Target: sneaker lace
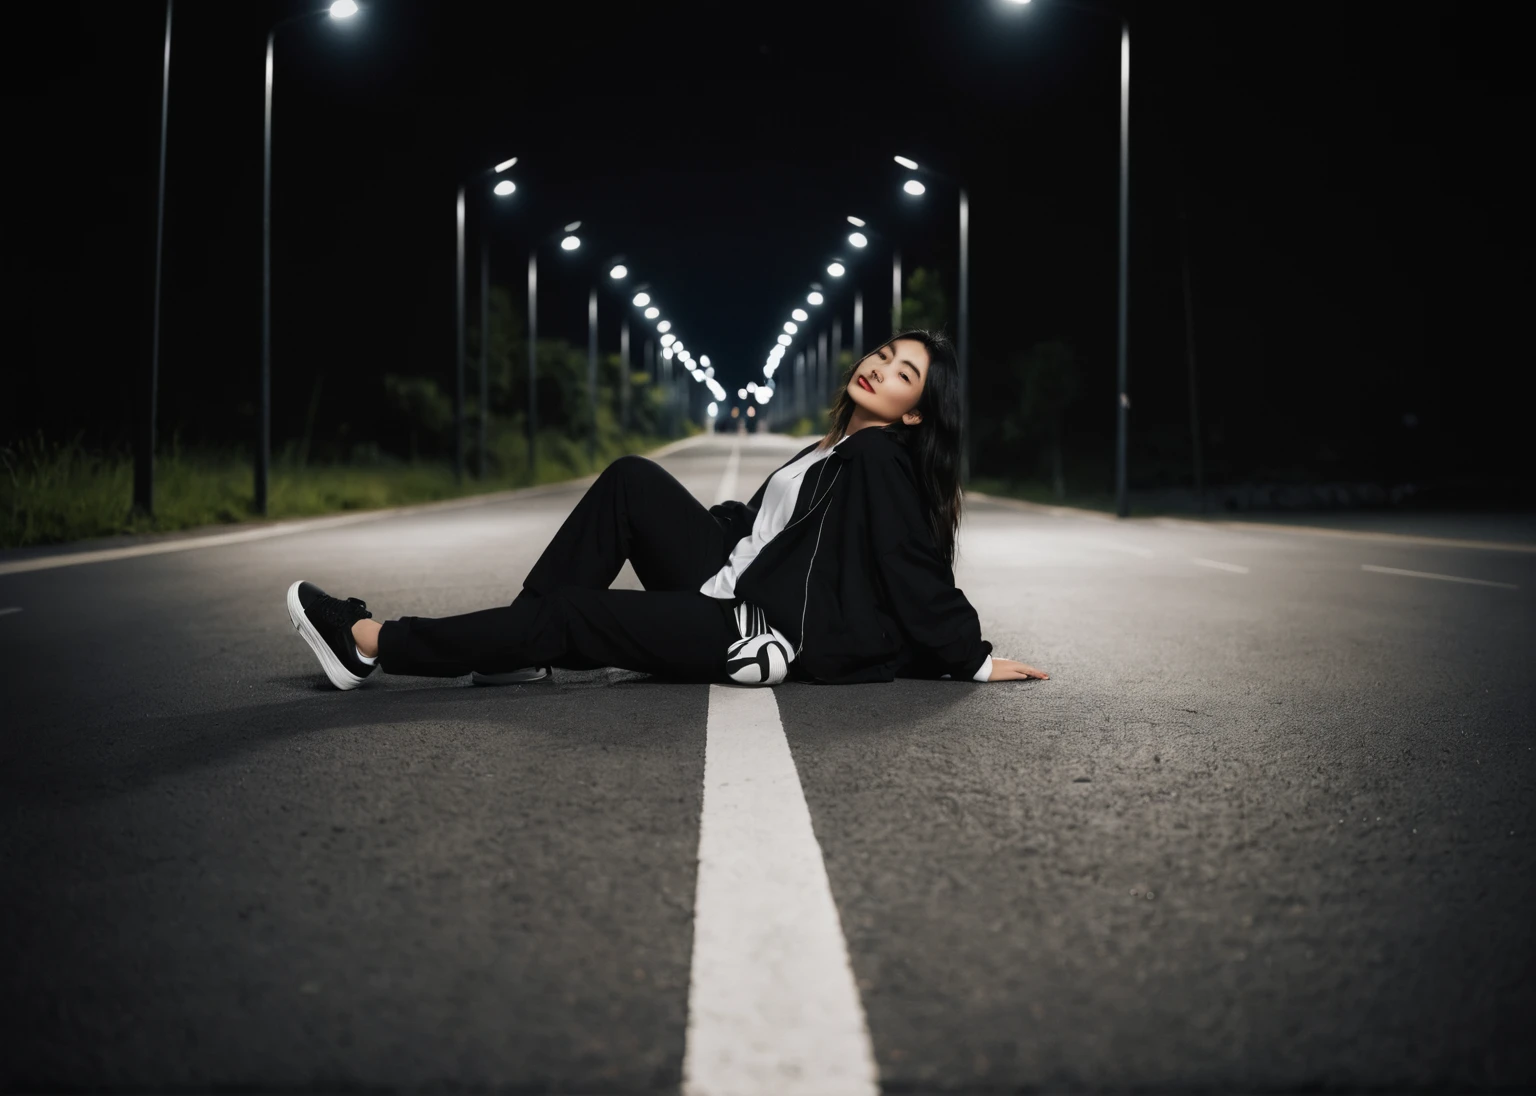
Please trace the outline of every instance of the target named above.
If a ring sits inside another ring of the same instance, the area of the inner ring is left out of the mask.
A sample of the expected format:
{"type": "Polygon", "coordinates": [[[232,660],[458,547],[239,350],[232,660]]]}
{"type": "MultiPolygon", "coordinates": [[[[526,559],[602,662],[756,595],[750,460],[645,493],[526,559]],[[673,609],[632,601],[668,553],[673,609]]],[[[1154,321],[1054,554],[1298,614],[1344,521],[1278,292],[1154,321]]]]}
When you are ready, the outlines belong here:
{"type": "Polygon", "coordinates": [[[326,623],[343,628],[348,628],[359,619],[372,618],[372,614],[367,610],[365,601],[355,597],[350,597],[343,600],[332,597],[324,600],[315,607],[315,611],[326,623]]]}

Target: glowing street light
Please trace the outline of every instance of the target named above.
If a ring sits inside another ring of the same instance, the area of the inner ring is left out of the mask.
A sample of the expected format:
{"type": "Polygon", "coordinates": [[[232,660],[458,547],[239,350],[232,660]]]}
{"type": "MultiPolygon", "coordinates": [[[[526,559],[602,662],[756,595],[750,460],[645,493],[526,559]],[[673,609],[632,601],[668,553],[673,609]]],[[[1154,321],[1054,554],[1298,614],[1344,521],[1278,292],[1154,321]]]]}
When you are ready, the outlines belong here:
{"type": "Polygon", "coordinates": [[[563,250],[572,251],[578,249],[581,245],[580,239],[574,235],[567,235],[561,241],[560,246],[563,250]]]}
{"type": "MultiPolygon", "coordinates": [[[[464,474],[465,432],[464,409],[466,297],[467,272],[465,235],[468,188],[494,173],[498,174],[517,162],[514,156],[493,168],[477,170],[459,184],[456,198],[455,345],[453,416],[454,426],[454,471],[456,480],[462,480],[464,474]]],[[[481,333],[479,434],[480,438],[479,476],[483,479],[486,473],[488,386],[487,350],[489,341],[488,310],[484,304],[489,298],[489,260],[490,242],[486,225],[482,221],[479,240],[480,262],[481,333]]],[[[504,198],[516,191],[516,185],[509,179],[500,179],[492,189],[498,198],[504,198]]]]}
{"type": "Polygon", "coordinates": [[[676,341],[676,336],[669,333],[663,335],[660,340],[662,347],[668,347],[676,341]]]}
{"type": "Polygon", "coordinates": [[[846,273],[846,269],[841,262],[833,261],[827,268],[827,273],[833,277],[841,277],[846,273]]]}
{"type": "Polygon", "coordinates": [[[792,340],[788,334],[780,334],[777,339],[778,343],[782,346],[786,347],[791,344],[792,340]]]}
{"type": "Polygon", "coordinates": [[[645,309],[644,314],[645,318],[655,320],[660,314],[659,307],[651,306],[645,309]]]}
{"type": "MultiPolygon", "coordinates": [[[[270,315],[271,293],[271,172],[275,36],[279,31],[297,20],[307,18],[307,14],[283,18],[270,27],[266,42],[264,81],[264,149],[262,235],[262,310],[259,435],[255,465],[254,506],[256,514],[267,515],[270,454],[271,386],[271,330],[270,315]]],[[[168,85],[171,23],[167,8],[165,70],[162,87],[161,167],[159,202],[163,213],[164,191],[165,118],[168,111],[168,85]]],[[[145,451],[143,474],[136,463],[135,504],[142,505],[150,501],[147,482],[142,489],[137,480],[148,478],[153,466],[153,434],[145,451]]],[[[159,263],[161,219],[157,219],[156,238],[155,342],[151,351],[158,377],[159,263]]],[[[327,9],[334,20],[344,20],[356,14],[359,8],[353,0],[338,0],[327,9]]]]}
{"type": "Polygon", "coordinates": [[[808,313],[803,309],[797,308],[793,310],[792,315],[793,319],[800,322],[805,322],[809,318],[808,313]]]}
{"type": "Polygon", "coordinates": [[[865,227],[866,223],[864,220],[855,216],[850,215],[846,217],[847,222],[857,227],[865,227]]]}
{"type": "Polygon", "coordinates": [[[910,170],[918,170],[918,164],[911,159],[904,156],[897,155],[892,157],[896,163],[910,170]]]}
{"type": "Polygon", "coordinates": [[[622,264],[617,264],[610,270],[609,275],[613,280],[620,280],[625,278],[628,274],[627,267],[622,264]]]}
{"type": "Polygon", "coordinates": [[[798,332],[798,326],[793,322],[786,321],[784,325],[784,331],[788,334],[794,334],[798,332]]]}
{"type": "Polygon", "coordinates": [[[737,390],[737,394],[738,398],[743,400],[747,398],[748,392],[746,388],[741,388],[737,390]]]}
{"type": "Polygon", "coordinates": [[[650,304],[651,299],[648,293],[643,292],[639,292],[632,298],[632,304],[637,307],[644,307],[650,304]]]}
{"type": "Polygon", "coordinates": [[[925,193],[926,188],[923,183],[915,179],[908,179],[903,186],[903,190],[908,194],[914,196],[919,196],[925,193]]]}
{"type": "Polygon", "coordinates": [[[820,306],[824,301],[824,295],[818,291],[813,291],[808,294],[807,302],[814,306],[820,306]]]}
{"type": "Polygon", "coordinates": [[[709,367],[711,363],[708,355],[701,355],[699,361],[701,367],[709,367]]]}
{"type": "Polygon", "coordinates": [[[848,240],[851,245],[857,248],[863,248],[867,246],[868,240],[864,234],[859,232],[855,232],[848,235],[848,240]]]}
{"type": "Polygon", "coordinates": [[[655,325],[658,332],[664,334],[670,331],[671,326],[671,322],[667,320],[662,320],[655,325]]]}

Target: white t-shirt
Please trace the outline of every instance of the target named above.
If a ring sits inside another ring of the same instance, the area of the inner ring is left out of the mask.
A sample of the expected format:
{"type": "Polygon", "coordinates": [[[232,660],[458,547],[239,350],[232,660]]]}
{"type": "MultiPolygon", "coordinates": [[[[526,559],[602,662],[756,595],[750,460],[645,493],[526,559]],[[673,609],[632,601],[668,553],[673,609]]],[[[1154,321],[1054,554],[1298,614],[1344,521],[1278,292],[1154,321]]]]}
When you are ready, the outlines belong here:
{"type": "MultiPolygon", "coordinates": [[[[720,570],[700,587],[700,592],[711,597],[728,600],[735,598],[735,583],[766,545],[786,527],[794,512],[800,490],[806,485],[819,490],[827,489],[825,483],[817,489],[815,466],[825,460],[830,450],[817,447],[774,473],[769,480],[750,535],[741,538],[733,548],[730,557],[720,570]]],[[[972,679],[984,683],[990,679],[992,658],[988,655],[972,679]]],[[[769,630],[782,642],[793,660],[794,650],[785,637],[769,621],[769,630]]],[[[830,448],[840,446],[847,438],[847,434],[830,448]]]]}
{"type": "MultiPolygon", "coordinates": [[[[827,457],[830,450],[813,448],[810,452],[775,472],[769,480],[751,532],[737,541],[726,564],[700,587],[700,592],[713,598],[730,599],[735,598],[735,582],[755,559],[763,547],[783,530],[793,515],[800,489],[808,471],[827,457]]],[[[814,488],[816,479],[813,474],[809,482],[814,488]]],[[[845,435],[832,449],[846,441],[845,435]]]]}

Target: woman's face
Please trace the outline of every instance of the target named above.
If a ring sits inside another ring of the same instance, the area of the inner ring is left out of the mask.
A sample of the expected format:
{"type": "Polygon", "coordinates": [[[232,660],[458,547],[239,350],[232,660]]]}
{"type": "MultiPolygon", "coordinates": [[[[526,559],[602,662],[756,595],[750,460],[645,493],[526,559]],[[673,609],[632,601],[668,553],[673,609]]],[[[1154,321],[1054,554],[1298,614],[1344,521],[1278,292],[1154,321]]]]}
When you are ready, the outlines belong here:
{"type": "Polygon", "coordinates": [[[930,363],[926,348],[915,339],[899,339],[869,354],[857,364],[847,386],[848,395],[867,416],[888,423],[900,420],[909,425],[918,425],[922,416],[915,410],[927,378],[930,363]]]}

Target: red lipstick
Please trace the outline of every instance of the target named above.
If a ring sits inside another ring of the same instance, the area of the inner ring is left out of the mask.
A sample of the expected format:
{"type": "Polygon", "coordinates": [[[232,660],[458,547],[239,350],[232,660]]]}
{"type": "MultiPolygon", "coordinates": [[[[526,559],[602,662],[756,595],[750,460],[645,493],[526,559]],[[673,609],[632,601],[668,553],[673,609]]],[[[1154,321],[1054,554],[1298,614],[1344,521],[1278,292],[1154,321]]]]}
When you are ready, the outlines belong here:
{"type": "Polygon", "coordinates": [[[872,387],[863,375],[859,375],[857,378],[857,382],[867,391],[873,393],[872,387]]]}

